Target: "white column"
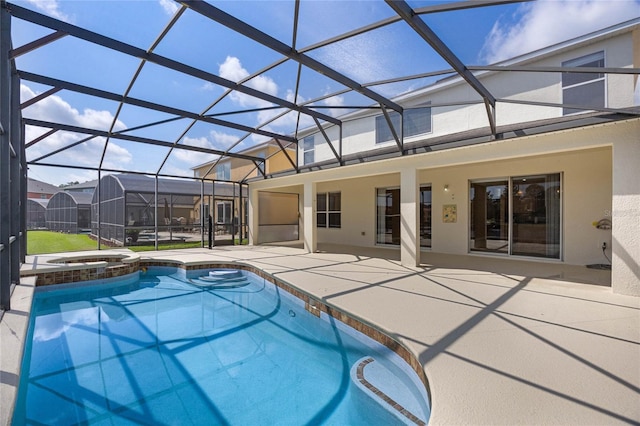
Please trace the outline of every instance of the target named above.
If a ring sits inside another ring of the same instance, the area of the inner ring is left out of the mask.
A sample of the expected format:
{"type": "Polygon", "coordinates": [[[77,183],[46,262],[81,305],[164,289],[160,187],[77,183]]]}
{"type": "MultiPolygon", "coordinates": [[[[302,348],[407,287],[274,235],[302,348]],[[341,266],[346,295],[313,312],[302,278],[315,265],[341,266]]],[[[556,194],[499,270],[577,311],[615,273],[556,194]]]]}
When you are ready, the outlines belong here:
{"type": "Polygon", "coordinates": [[[418,206],[419,204],[419,191],[418,174],[416,168],[410,168],[401,170],[400,206],[401,222],[400,228],[401,246],[401,263],[403,266],[414,267],[420,265],[419,224],[418,206]]]}
{"type": "Polygon", "coordinates": [[[640,136],[636,132],[633,139],[619,140],[614,142],[613,146],[612,231],[612,291],[617,293],[640,296],[640,136]]]}
{"type": "Polygon", "coordinates": [[[304,249],[308,252],[312,253],[317,251],[317,229],[316,224],[317,220],[316,215],[316,182],[304,182],[303,207],[302,224],[303,233],[304,249]]]}
{"type": "Polygon", "coordinates": [[[258,245],[259,241],[259,237],[258,232],[259,228],[258,223],[259,225],[258,216],[259,218],[258,209],[259,208],[258,201],[258,197],[259,191],[253,189],[252,185],[249,185],[248,190],[248,231],[249,245],[258,245]]]}

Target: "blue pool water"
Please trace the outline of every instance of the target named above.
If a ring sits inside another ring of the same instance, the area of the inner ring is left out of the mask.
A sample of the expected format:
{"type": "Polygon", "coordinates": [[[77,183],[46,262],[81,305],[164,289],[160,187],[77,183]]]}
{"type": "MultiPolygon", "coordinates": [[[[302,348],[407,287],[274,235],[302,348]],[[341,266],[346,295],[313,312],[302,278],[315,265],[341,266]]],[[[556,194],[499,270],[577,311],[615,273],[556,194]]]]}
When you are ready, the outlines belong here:
{"type": "Polygon", "coordinates": [[[28,341],[32,342],[25,350],[18,398],[12,424],[105,424],[174,424],[293,425],[314,424],[359,425],[412,423],[377,399],[368,397],[355,383],[354,367],[362,357],[374,357],[376,367],[367,379],[420,419],[427,422],[429,413],[426,391],[412,371],[391,351],[329,317],[317,318],[306,311],[302,302],[265,280],[245,271],[220,278],[206,271],[186,272],[173,268],[151,268],[145,274],[116,282],[37,292],[34,298],[28,341]]]}

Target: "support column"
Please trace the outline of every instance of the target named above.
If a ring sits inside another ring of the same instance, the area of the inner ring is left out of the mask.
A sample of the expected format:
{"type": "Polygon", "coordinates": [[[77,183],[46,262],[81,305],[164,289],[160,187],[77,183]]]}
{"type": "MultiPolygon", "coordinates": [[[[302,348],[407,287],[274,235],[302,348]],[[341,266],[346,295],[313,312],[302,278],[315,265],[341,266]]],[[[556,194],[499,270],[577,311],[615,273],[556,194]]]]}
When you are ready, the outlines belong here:
{"type": "Polygon", "coordinates": [[[10,310],[12,268],[11,257],[11,246],[10,242],[11,234],[11,155],[10,142],[11,114],[18,111],[12,111],[11,96],[11,72],[9,56],[9,51],[11,47],[10,17],[4,4],[0,8],[0,142],[0,310],[10,310]]]}
{"type": "Polygon", "coordinates": [[[11,71],[11,122],[9,132],[9,140],[14,152],[14,154],[10,160],[10,180],[11,192],[10,196],[11,226],[11,233],[13,240],[10,246],[11,278],[11,282],[16,284],[20,282],[21,249],[22,236],[23,232],[26,233],[26,228],[22,228],[22,218],[26,213],[26,205],[21,203],[21,180],[20,176],[21,168],[21,156],[22,152],[21,141],[21,118],[19,113],[20,109],[20,83],[15,66],[12,62],[11,71]]]}
{"type": "Polygon", "coordinates": [[[415,168],[405,169],[401,170],[400,206],[401,222],[400,227],[401,265],[409,267],[415,267],[420,265],[419,217],[418,213],[419,197],[419,191],[418,174],[415,168]]]}
{"type": "Polygon", "coordinates": [[[636,123],[634,134],[631,139],[615,141],[613,145],[612,232],[612,289],[614,293],[640,296],[640,166],[640,125],[636,123]]]}
{"type": "Polygon", "coordinates": [[[259,214],[259,204],[258,206],[259,191],[253,189],[249,184],[248,191],[248,235],[249,245],[259,245],[259,220],[258,222],[259,214]]]}
{"type": "Polygon", "coordinates": [[[317,251],[317,228],[316,224],[317,220],[316,213],[316,198],[317,194],[315,182],[305,182],[304,186],[303,203],[303,213],[302,217],[303,225],[303,233],[304,249],[308,252],[312,253],[317,251]]]}

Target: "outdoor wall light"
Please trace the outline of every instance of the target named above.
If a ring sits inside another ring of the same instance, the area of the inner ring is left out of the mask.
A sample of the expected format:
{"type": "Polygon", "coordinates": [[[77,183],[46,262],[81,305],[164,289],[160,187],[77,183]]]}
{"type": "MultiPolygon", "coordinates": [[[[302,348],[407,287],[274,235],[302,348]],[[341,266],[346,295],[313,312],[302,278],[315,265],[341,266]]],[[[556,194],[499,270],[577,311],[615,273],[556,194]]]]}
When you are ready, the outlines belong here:
{"type": "Polygon", "coordinates": [[[446,193],[449,189],[449,186],[450,185],[446,184],[444,186],[444,190],[446,193]]]}

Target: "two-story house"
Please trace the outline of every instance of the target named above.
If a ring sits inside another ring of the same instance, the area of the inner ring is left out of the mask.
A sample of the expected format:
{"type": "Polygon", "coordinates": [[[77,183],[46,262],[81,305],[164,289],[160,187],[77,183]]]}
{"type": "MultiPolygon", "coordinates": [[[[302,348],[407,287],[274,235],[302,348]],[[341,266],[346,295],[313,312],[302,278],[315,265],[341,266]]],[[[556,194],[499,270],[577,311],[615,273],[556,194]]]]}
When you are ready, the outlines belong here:
{"type": "MultiPolygon", "coordinates": [[[[256,164],[250,161],[233,157],[226,157],[207,162],[193,167],[194,177],[226,182],[245,182],[252,178],[259,178],[267,174],[271,174],[294,168],[296,163],[296,148],[283,145],[286,149],[282,150],[280,145],[274,141],[267,141],[237,153],[264,159],[264,161],[256,164]]],[[[213,221],[219,225],[230,224],[238,217],[240,204],[238,196],[233,199],[225,198],[215,198],[213,208],[213,221]]],[[[247,223],[247,213],[246,202],[247,192],[242,196],[245,201],[242,207],[245,219],[242,223],[247,223]]]]}
{"type": "Polygon", "coordinates": [[[367,247],[388,247],[400,250],[403,265],[416,266],[431,252],[485,256],[497,256],[580,265],[606,264],[612,257],[614,282],[620,292],[626,292],[624,286],[638,286],[637,261],[639,257],[640,223],[633,213],[640,205],[640,134],[638,70],[640,66],[640,23],[637,19],[499,63],[472,70],[478,81],[496,100],[491,106],[461,76],[450,77],[392,100],[403,107],[403,113],[370,109],[341,117],[342,127],[327,125],[320,131],[316,126],[300,133],[298,147],[299,173],[267,179],[255,179],[250,184],[249,226],[251,242],[258,243],[294,236],[312,252],[321,244],[345,244],[367,247]],[[300,215],[300,222],[290,226],[299,230],[274,236],[263,219],[273,191],[291,195],[290,216],[300,215]]]}

